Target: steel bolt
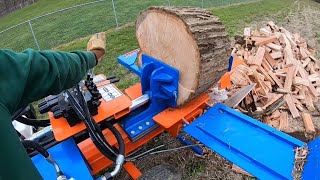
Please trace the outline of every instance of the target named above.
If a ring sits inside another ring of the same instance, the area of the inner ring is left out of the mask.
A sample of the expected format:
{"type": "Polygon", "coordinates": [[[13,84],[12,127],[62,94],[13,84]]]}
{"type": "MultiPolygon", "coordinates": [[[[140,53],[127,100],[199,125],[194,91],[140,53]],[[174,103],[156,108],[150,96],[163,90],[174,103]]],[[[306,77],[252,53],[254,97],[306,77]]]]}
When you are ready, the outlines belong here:
{"type": "Polygon", "coordinates": [[[141,126],[139,126],[138,129],[141,130],[144,128],[141,126]]]}
{"type": "Polygon", "coordinates": [[[134,131],[129,132],[133,135],[134,133],[135,135],[135,131],[134,131]]]}
{"type": "Polygon", "coordinates": [[[148,122],[144,123],[148,126],[150,125],[150,122],[148,122]]]}

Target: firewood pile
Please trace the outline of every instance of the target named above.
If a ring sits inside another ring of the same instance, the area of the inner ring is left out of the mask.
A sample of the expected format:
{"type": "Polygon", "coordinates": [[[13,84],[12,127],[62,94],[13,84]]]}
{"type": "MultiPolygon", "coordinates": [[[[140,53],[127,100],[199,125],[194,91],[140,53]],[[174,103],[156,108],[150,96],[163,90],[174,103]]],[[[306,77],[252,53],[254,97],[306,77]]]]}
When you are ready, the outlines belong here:
{"type": "Polygon", "coordinates": [[[268,22],[267,25],[259,30],[253,30],[249,28],[244,28],[244,36],[234,44],[234,56],[244,59],[244,63],[236,67],[233,71],[231,76],[232,86],[230,91],[234,93],[237,89],[250,84],[257,83],[251,97],[246,97],[245,102],[248,104],[253,103],[255,107],[249,110],[242,105],[236,108],[243,112],[247,113],[276,128],[285,132],[289,127],[289,123],[288,119],[292,118],[303,121],[305,132],[309,134],[315,134],[315,129],[312,120],[312,116],[308,113],[315,110],[314,103],[318,101],[318,97],[320,93],[320,68],[315,57],[315,51],[309,47],[305,39],[297,33],[292,33],[282,27],[278,27],[274,22],[268,22]]]}

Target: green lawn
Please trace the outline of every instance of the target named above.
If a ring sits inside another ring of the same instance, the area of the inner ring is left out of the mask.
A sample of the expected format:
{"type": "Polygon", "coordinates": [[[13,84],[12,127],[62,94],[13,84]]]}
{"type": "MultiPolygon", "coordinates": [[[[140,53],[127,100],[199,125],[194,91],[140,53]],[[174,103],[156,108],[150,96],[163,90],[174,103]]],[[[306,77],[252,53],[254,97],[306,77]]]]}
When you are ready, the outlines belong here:
{"type": "MultiPolygon", "coordinates": [[[[96,73],[111,74],[118,76],[122,80],[117,84],[122,89],[131,85],[138,81],[138,78],[129,73],[129,71],[117,63],[117,57],[120,55],[125,53],[138,47],[135,36],[134,31],[135,30],[133,25],[119,29],[118,30],[112,29],[107,32],[107,55],[104,59],[103,63],[98,66],[95,71],[96,73]]],[[[250,22],[258,18],[256,17],[269,16],[275,12],[280,11],[287,11],[287,7],[291,5],[294,2],[290,0],[284,0],[280,2],[277,0],[264,0],[259,2],[230,6],[223,8],[219,8],[211,10],[215,15],[219,16],[232,36],[239,31],[242,33],[244,24],[240,23],[241,22],[249,23],[250,22]],[[276,8],[271,5],[277,4],[276,8]]],[[[85,39],[80,39],[66,45],[57,48],[63,50],[69,51],[79,49],[85,50],[88,38],[83,38],[85,39]]],[[[279,15],[275,16],[280,22],[284,17],[281,12],[279,15]]]]}
{"type": "MultiPolygon", "coordinates": [[[[78,8],[55,14],[31,21],[36,38],[37,37],[40,49],[50,49],[78,38],[87,36],[96,32],[103,31],[116,27],[116,23],[114,17],[111,0],[108,0],[78,8]]],[[[120,26],[134,21],[141,10],[145,9],[150,6],[159,6],[168,5],[170,1],[170,5],[188,6],[209,7],[215,7],[240,2],[245,2],[258,1],[256,0],[203,0],[203,5],[201,0],[137,0],[132,1],[124,0],[114,0],[119,24],[120,26]]],[[[40,0],[34,4],[12,13],[0,19],[0,31],[34,17],[39,16],[52,11],[78,4],[93,1],[91,0],[57,0],[53,1],[45,0],[40,0]]],[[[17,51],[21,51],[27,48],[36,48],[28,23],[25,23],[15,28],[0,34],[1,43],[0,44],[0,48],[9,48],[17,51]]]]}
{"type": "Polygon", "coordinates": [[[238,33],[242,34],[244,26],[245,27],[254,21],[258,21],[267,17],[271,19],[275,19],[279,21],[283,20],[287,15],[289,11],[289,9],[293,4],[293,0],[263,0],[263,1],[252,3],[242,4],[233,6],[229,6],[222,8],[213,9],[212,12],[219,17],[226,27],[230,35],[232,36],[238,33]]]}

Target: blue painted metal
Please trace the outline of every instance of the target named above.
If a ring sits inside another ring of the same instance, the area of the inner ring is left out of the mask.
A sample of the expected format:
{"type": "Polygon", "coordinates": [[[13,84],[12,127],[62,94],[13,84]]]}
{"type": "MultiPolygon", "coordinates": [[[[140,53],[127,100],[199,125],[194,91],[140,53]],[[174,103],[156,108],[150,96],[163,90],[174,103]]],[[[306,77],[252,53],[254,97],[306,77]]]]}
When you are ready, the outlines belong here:
{"type": "MultiPolygon", "coordinates": [[[[73,138],[70,138],[50,148],[48,151],[52,157],[53,157],[60,167],[63,173],[69,178],[73,177],[77,180],[91,180],[93,179],[91,175],[80,151],[73,138]]],[[[44,180],[57,180],[55,169],[52,164],[48,163],[42,155],[38,154],[32,158],[34,164],[40,173],[44,180]]]]}
{"type": "Polygon", "coordinates": [[[118,61],[119,63],[127,68],[131,71],[139,76],[141,76],[141,68],[135,64],[135,60],[136,61],[139,50],[140,49],[135,49],[137,50],[134,50],[118,57],[118,61]]]}
{"type": "Polygon", "coordinates": [[[302,176],[302,179],[305,180],[320,180],[320,137],[318,137],[318,138],[309,143],[308,144],[307,146],[309,150],[309,155],[308,153],[307,159],[302,176]]]}
{"type": "MultiPolygon", "coordinates": [[[[177,139],[179,139],[182,144],[187,145],[195,145],[194,143],[187,139],[183,136],[180,134],[178,134],[177,139]]],[[[190,147],[194,152],[195,153],[199,155],[203,155],[204,151],[203,150],[200,146],[192,146],[190,147]]]]}
{"type": "Polygon", "coordinates": [[[233,60],[234,59],[232,55],[229,57],[229,62],[228,60],[229,63],[228,68],[228,72],[230,72],[232,70],[233,60]]]}
{"type": "Polygon", "coordinates": [[[169,107],[177,107],[177,98],[179,75],[179,71],[176,69],[156,59],[144,54],[142,56],[142,67],[140,68],[134,64],[134,62],[138,54],[130,52],[125,55],[120,56],[118,59],[119,63],[123,65],[128,68],[135,73],[140,76],[142,89],[142,94],[147,94],[150,98],[150,102],[149,106],[146,110],[135,116],[131,116],[123,121],[122,126],[132,140],[136,140],[146,134],[158,125],[153,121],[153,117],[157,114],[169,107]]]}
{"type": "Polygon", "coordinates": [[[221,104],[217,104],[188,126],[184,128],[184,131],[230,161],[234,163],[256,177],[263,180],[282,179],[292,179],[291,173],[293,168],[294,156],[294,148],[305,145],[304,143],[267,125],[260,122],[250,117],[221,104]]]}

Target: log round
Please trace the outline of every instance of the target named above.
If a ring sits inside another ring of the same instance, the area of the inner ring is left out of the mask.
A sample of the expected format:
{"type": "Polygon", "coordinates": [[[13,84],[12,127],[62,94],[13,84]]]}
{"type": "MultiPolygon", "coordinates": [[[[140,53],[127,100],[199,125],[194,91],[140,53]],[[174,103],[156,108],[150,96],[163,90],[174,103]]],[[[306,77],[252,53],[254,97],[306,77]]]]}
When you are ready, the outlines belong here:
{"type": "MultiPolygon", "coordinates": [[[[187,7],[152,7],[140,13],[136,22],[136,35],[140,49],[140,54],[146,54],[158,59],[163,62],[179,70],[180,74],[179,81],[179,88],[177,104],[180,106],[202,93],[218,82],[221,76],[225,73],[228,66],[228,58],[230,51],[230,44],[229,39],[224,27],[217,17],[214,16],[209,12],[203,9],[187,7]]],[[[138,57],[138,65],[141,65],[141,59],[138,57]]]]}

